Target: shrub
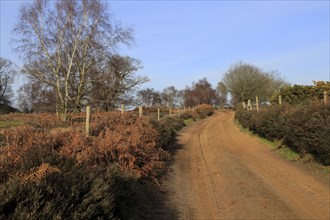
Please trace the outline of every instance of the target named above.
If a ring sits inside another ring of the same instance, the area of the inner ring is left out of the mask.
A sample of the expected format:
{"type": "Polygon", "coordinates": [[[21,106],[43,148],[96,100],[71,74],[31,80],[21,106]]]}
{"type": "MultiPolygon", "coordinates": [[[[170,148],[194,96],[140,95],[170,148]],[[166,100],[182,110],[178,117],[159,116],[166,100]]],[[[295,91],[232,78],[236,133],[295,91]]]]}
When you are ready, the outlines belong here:
{"type": "Polygon", "coordinates": [[[88,168],[84,166],[76,166],[71,160],[63,163],[61,173],[54,173],[47,176],[39,182],[26,184],[15,178],[11,179],[4,184],[0,186],[0,218],[13,219],[52,219],[56,218],[65,219],[96,219],[100,218],[105,219],[124,218],[132,212],[131,208],[138,199],[134,197],[134,179],[113,166],[106,168],[88,168]]]}
{"type": "Polygon", "coordinates": [[[187,111],[185,112],[180,114],[180,118],[185,119],[183,120],[194,119],[194,120],[197,119],[193,117],[196,115],[192,115],[194,114],[190,111],[189,112],[187,111]]]}
{"type": "Polygon", "coordinates": [[[171,126],[168,124],[167,124],[165,120],[161,120],[159,121],[155,119],[150,119],[150,123],[151,123],[153,127],[158,133],[159,134],[156,143],[156,145],[164,149],[165,150],[169,150],[171,147],[174,141],[176,136],[176,132],[173,126],[171,126]]]}
{"type": "Polygon", "coordinates": [[[236,112],[235,113],[235,119],[237,119],[240,124],[245,128],[249,128],[250,122],[250,120],[253,114],[253,111],[248,111],[242,108],[237,108],[236,112]]]}
{"type": "Polygon", "coordinates": [[[278,140],[282,139],[284,144],[285,144],[293,150],[297,152],[302,156],[308,153],[313,155],[316,160],[326,165],[330,165],[330,135],[330,105],[325,105],[321,102],[315,102],[305,106],[274,106],[258,111],[250,111],[239,108],[236,112],[235,117],[243,127],[248,128],[255,133],[270,140],[278,140]]]}
{"type": "Polygon", "coordinates": [[[249,120],[249,128],[252,132],[257,133],[261,136],[273,141],[277,139],[278,140],[283,138],[285,132],[284,129],[286,121],[285,112],[286,107],[284,106],[276,107],[278,106],[271,106],[273,107],[261,109],[258,113],[254,112],[249,120]]]}
{"type": "Polygon", "coordinates": [[[162,120],[164,120],[166,124],[167,124],[171,127],[176,131],[178,131],[184,127],[185,125],[183,119],[179,117],[166,117],[162,120]]]}
{"type": "Polygon", "coordinates": [[[309,153],[313,155],[315,159],[325,164],[326,165],[330,165],[330,122],[330,105],[312,105],[307,108],[298,108],[289,115],[286,126],[284,138],[285,143],[289,146],[296,150],[302,155],[309,153]]]}
{"type": "Polygon", "coordinates": [[[199,105],[195,107],[195,110],[197,114],[200,118],[205,118],[213,114],[214,112],[214,110],[212,106],[205,104],[201,104],[203,105],[199,105]]]}
{"type": "Polygon", "coordinates": [[[272,100],[273,103],[276,103],[278,98],[278,94],[282,96],[282,102],[294,105],[299,104],[305,104],[305,106],[309,102],[316,99],[321,100],[324,98],[324,91],[328,91],[328,97],[330,94],[330,82],[328,81],[314,81],[314,85],[313,86],[305,85],[298,85],[288,86],[281,88],[280,92],[273,97],[272,100]]]}

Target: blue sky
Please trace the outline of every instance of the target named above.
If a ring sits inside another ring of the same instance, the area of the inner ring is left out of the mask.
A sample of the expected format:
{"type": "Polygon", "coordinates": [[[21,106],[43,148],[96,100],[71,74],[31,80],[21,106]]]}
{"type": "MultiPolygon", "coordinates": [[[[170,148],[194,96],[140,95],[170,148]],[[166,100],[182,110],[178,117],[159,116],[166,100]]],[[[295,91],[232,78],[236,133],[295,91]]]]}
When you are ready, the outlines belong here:
{"type": "MultiPolygon", "coordinates": [[[[114,18],[125,26],[133,26],[135,30],[135,45],[129,48],[121,48],[121,53],[139,59],[143,62],[144,69],[138,74],[147,76],[151,79],[144,87],[152,87],[159,90],[171,85],[181,89],[195,81],[205,77],[214,85],[222,79],[223,75],[232,64],[241,61],[258,66],[267,71],[276,70],[289,82],[293,84],[312,84],[312,80],[330,80],[329,47],[329,1],[109,1],[114,18]]],[[[17,1],[1,0],[1,56],[9,59],[21,65],[18,55],[13,52],[9,44],[12,30],[18,16],[19,6],[26,1],[17,1]]],[[[17,85],[23,79],[19,78],[16,81],[17,85]]]]}

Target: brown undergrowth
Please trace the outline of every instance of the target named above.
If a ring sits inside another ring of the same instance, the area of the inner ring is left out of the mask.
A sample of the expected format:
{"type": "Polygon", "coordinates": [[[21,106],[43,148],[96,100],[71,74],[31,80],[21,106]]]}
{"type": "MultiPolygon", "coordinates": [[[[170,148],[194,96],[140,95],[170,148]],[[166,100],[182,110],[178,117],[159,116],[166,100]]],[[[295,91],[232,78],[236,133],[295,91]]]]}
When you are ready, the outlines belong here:
{"type": "Polygon", "coordinates": [[[152,117],[137,117],[134,112],[122,114],[118,112],[102,113],[97,113],[93,115],[90,134],[87,138],[81,126],[81,115],[74,117],[68,122],[62,122],[52,116],[43,115],[39,117],[33,116],[31,122],[27,121],[24,125],[7,128],[4,133],[0,145],[0,197],[4,199],[0,203],[0,218],[89,218],[101,218],[105,219],[114,218],[145,218],[148,214],[147,207],[143,204],[137,204],[143,192],[154,191],[159,179],[164,173],[165,164],[171,157],[169,151],[175,138],[176,132],[184,126],[183,118],[203,118],[213,113],[212,106],[202,105],[189,112],[183,117],[164,117],[159,121],[152,117]]]}

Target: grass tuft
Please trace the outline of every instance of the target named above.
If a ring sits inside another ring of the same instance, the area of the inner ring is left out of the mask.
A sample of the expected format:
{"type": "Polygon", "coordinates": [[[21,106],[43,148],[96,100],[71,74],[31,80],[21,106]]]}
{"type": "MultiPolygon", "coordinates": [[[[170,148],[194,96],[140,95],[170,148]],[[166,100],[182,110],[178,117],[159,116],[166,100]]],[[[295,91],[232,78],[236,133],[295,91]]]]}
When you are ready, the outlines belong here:
{"type": "Polygon", "coordinates": [[[9,127],[21,125],[24,123],[20,121],[0,121],[0,128],[9,127]]]}
{"type": "Polygon", "coordinates": [[[193,122],[194,122],[194,119],[191,118],[189,119],[184,120],[184,124],[187,126],[193,122]]]}

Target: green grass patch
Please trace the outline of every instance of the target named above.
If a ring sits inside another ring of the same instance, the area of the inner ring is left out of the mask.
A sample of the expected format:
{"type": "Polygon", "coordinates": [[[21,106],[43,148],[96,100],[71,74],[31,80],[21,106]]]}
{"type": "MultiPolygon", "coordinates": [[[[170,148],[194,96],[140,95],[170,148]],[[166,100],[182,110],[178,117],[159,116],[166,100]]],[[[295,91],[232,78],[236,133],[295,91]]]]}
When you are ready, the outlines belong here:
{"type": "Polygon", "coordinates": [[[298,160],[300,157],[301,156],[297,153],[293,151],[289,148],[285,146],[282,146],[282,147],[276,150],[282,157],[288,160],[293,161],[298,160]]]}
{"type": "Polygon", "coordinates": [[[271,147],[272,150],[278,149],[278,147],[280,143],[279,141],[274,142],[259,136],[254,134],[251,132],[248,133],[251,134],[253,136],[258,138],[260,142],[261,142],[271,147]]]}
{"type": "Polygon", "coordinates": [[[298,161],[303,163],[314,164],[317,168],[318,171],[319,169],[322,173],[326,173],[326,174],[330,173],[330,166],[325,166],[321,164],[316,162],[311,154],[306,154],[305,156],[301,157],[299,154],[288,147],[284,145],[283,145],[281,141],[270,141],[257,135],[257,134],[252,133],[249,129],[243,128],[241,124],[236,120],[234,120],[234,124],[240,129],[240,131],[258,139],[261,143],[263,143],[269,147],[283,158],[290,161],[298,161]]]}
{"type": "Polygon", "coordinates": [[[189,119],[184,120],[184,122],[186,126],[191,124],[191,123],[195,121],[191,118],[189,119]]]}
{"type": "Polygon", "coordinates": [[[235,119],[234,124],[239,127],[240,131],[248,134],[251,136],[255,137],[262,143],[263,143],[268,146],[273,150],[275,151],[284,158],[288,160],[293,161],[298,160],[300,157],[300,155],[292,150],[288,147],[284,145],[282,145],[281,141],[271,141],[251,132],[249,129],[243,128],[241,124],[236,120],[235,119]]]}
{"type": "Polygon", "coordinates": [[[24,123],[21,121],[0,121],[0,128],[15,126],[21,125],[24,123]]]}
{"type": "Polygon", "coordinates": [[[326,173],[330,173],[330,166],[322,166],[320,167],[322,171],[322,172],[326,173]]]}

